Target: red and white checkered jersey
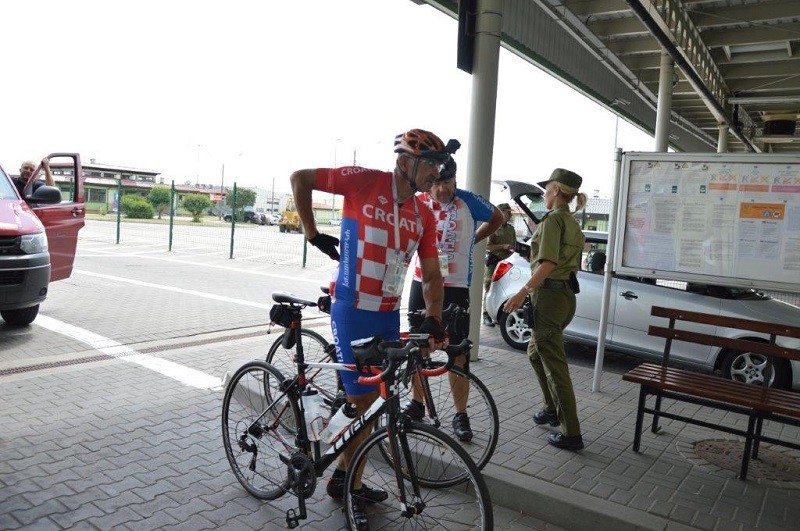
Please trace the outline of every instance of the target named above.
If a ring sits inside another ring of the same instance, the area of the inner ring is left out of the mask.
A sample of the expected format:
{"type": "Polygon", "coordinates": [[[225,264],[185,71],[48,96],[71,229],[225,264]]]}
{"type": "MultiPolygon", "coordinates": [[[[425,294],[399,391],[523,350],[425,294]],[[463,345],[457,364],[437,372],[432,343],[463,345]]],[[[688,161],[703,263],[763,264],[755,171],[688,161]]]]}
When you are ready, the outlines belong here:
{"type": "Polygon", "coordinates": [[[344,196],[340,241],[340,259],[334,297],[336,301],[351,303],[355,308],[373,311],[394,311],[400,308],[400,297],[388,294],[383,291],[384,278],[387,272],[387,264],[394,256],[396,248],[407,254],[406,260],[410,261],[415,249],[421,258],[437,258],[436,225],[431,211],[415,196],[398,206],[400,243],[395,242],[395,232],[392,181],[392,173],[358,167],[344,167],[334,169],[322,168],[316,170],[316,189],[344,196]]]}
{"type": "MultiPolygon", "coordinates": [[[[494,212],[494,206],[482,196],[467,190],[456,189],[453,201],[448,204],[439,203],[427,193],[417,195],[432,211],[437,224],[437,236],[439,249],[447,257],[448,273],[443,277],[445,287],[469,287],[471,282],[473,267],[474,236],[480,223],[490,220],[494,212]]],[[[413,280],[421,281],[421,271],[419,260],[417,260],[413,280]]]]}

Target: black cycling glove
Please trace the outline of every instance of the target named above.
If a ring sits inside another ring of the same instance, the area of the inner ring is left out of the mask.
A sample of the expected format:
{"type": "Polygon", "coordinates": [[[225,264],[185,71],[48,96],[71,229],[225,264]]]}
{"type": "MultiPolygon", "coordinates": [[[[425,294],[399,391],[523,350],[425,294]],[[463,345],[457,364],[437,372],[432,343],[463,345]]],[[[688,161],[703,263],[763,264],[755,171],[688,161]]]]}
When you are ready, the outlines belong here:
{"type": "Polygon", "coordinates": [[[439,319],[428,315],[424,320],[419,328],[419,333],[427,333],[436,340],[443,340],[447,338],[447,333],[443,327],[439,319]]]}
{"type": "Polygon", "coordinates": [[[318,233],[315,237],[308,239],[309,243],[317,248],[334,260],[339,261],[340,255],[336,247],[340,243],[338,238],[324,233],[318,233]]]}

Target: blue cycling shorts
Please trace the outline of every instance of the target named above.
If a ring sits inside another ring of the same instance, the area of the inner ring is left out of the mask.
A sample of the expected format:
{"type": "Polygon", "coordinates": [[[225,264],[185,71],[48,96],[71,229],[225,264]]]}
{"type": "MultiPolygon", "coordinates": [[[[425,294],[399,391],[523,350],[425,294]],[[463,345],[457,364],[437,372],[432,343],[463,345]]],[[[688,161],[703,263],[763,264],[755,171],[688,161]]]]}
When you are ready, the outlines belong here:
{"type": "MultiPolygon", "coordinates": [[[[387,340],[400,340],[400,311],[384,312],[369,311],[354,308],[348,303],[333,302],[331,309],[331,325],[338,363],[355,363],[351,346],[351,341],[377,336],[381,337],[387,340]]],[[[348,395],[353,396],[363,395],[377,390],[377,386],[357,384],[357,379],[362,373],[341,370],[340,375],[346,391],[348,395]]]]}

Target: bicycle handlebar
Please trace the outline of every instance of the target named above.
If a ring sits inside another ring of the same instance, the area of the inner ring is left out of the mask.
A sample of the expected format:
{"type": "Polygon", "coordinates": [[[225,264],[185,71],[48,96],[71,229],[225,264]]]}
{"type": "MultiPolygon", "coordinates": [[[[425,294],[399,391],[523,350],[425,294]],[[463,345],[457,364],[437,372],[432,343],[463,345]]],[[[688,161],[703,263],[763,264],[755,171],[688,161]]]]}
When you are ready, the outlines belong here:
{"type": "MultiPolygon", "coordinates": [[[[395,373],[400,363],[407,360],[413,355],[419,352],[419,339],[410,339],[404,347],[399,347],[384,346],[384,342],[377,346],[378,350],[385,356],[388,363],[386,368],[380,374],[373,376],[358,376],[357,383],[364,385],[376,385],[387,380],[391,375],[395,373]]],[[[436,376],[441,375],[448,371],[453,365],[455,358],[467,351],[471,348],[472,343],[469,339],[465,339],[456,345],[451,345],[442,350],[448,355],[448,360],[446,364],[441,367],[434,369],[419,369],[419,373],[424,376],[436,376]]]]}

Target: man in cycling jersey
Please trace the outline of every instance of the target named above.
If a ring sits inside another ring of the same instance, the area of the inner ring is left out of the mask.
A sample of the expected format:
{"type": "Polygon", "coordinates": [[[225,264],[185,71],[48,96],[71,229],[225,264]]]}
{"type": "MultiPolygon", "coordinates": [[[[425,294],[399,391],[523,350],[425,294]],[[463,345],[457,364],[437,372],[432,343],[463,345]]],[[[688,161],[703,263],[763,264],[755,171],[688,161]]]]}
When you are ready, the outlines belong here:
{"type": "MultiPolygon", "coordinates": [[[[389,340],[399,340],[400,328],[399,306],[406,271],[415,252],[419,255],[422,289],[427,316],[419,331],[431,333],[430,348],[446,347],[446,335],[441,325],[443,286],[438,263],[436,224],[432,213],[415,194],[429,191],[449,155],[443,142],[434,134],[420,129],[413,129],[396,137],[394,151],[397,155],[393,172],[354,167],[306,169],[293,172],[291,182],[295,203],[308,241],[339,263],[331,307],[331,325],[338,361],[342,363],[354,363],[351,341],[377,335],[389,340]],[[340,239],[318,231],[312,208],[312,190],[344,195],[340,239]]],[[[361,415],[378,397],[377,387],[357,384],[358,373],[342,371],[341,375],[349,400],[361,415]]],[[[385,491],[360,485],[353,498],[353,511],[359,529],[369,529],[363,504],[383,501],[388,497],[385,491]]],[[[366,437],[366,433],[347,446],[327,486],[328,495],[336,499],[343,499],[345,470],[359,442],[366,437]]]]}
{"type": "MultiPolygon", "coordinates": [[[[472,276],[474,245],[495,232],[505,222],[502,212],[483,197],[470,191],[456,188],[456,163],[451,155],[429,192],[422,193],[419,197],[432,211],[437,223],[437,243],[441,271],[444,283],[444,307],[455,304],[465,309],[469,308],[469,288],[472,276]]],[[[466,410],[470,382],[452,373],[448,373],[456,413],[452,421],[455,436],[462,442],[471,441],[473,434],[466,410]]],[[[421,270],[418,262],[411,286],[408,309],[410,314],[425,308],[423,293],[421,270]]],[[[469,315],[465,315],[449,329],[449,341],[455,345],[469,336],[469,315]]],[[[422,391],[415,386],[412,390],[413,399],[405,406],[406,412],[413,418],[419,420],[424,416],[425,409],[422,403],[422,391]]],[[[468,355],[464,354],[455,359],[455,366],[468,367],[468,355]]],[[[456,140],[448,144],[452,153],[461,146],[456,140]]],[[[411,315],[408,323],[413,327],[417,324],[411,315]]]]}

